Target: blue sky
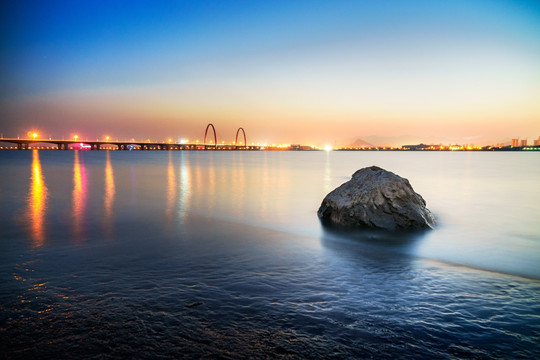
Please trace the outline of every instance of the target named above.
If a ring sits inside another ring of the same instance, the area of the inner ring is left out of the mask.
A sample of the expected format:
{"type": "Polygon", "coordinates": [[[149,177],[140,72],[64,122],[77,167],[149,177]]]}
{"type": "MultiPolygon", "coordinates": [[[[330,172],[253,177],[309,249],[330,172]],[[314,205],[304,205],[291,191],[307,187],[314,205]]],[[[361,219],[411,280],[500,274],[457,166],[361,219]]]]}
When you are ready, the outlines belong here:
{"type": "Polygon", "coordinates": [[[540,3],[523,1],[162,1],[22,1],[2,6],[1,45],[3,133],[24,132],[27,127],[38,127],[56,135],[63,131],[86,131],[93,136],[122,131],[129,125],[130,136],[167,136],[171,133],[193,137],[208,122],[222,123],[222,128],[232,128],[241,123],[271,141],[346,141],[353,128],[358,136],[403,135],[407,133],[437,137],[448,133],[455,138],[477,136],[493,140],[516,136],[540,136],[539,106],[534,104],[540,95],[540,3]],[[164,130],[146,130],[144,124],[149,118],[156,119],[164,130]],[[287,125],[291,136],[278,140],[274,128],[287,125]],[[497,130],[482,131],[491,120],[497,130]],[[124,113],[118,104],[127,105],[124,113]],[[304,130],[309,123],[312,133],[304,130]],[[331,122],[332,131],[324,129],[331,122]]]}

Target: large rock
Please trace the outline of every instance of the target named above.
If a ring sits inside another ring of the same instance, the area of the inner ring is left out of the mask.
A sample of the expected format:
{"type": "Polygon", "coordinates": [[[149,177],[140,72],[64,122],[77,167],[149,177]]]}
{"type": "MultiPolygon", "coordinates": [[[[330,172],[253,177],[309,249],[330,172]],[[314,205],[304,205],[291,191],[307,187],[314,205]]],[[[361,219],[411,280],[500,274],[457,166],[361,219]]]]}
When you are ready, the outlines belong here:
{"type": "Polygon", "coordinates": [[[426,207],[426,203],[422,197],[414,191],[408,180],[376,166],[361,169],[354,173],[351,180],[343,184],[328,194],[324,199],[318,211],[318,215],[323,221],[346,226],[378,228],[389,230],[412,229],[422,229],[431,228],[434,224],[434,217],[426,207]]]}

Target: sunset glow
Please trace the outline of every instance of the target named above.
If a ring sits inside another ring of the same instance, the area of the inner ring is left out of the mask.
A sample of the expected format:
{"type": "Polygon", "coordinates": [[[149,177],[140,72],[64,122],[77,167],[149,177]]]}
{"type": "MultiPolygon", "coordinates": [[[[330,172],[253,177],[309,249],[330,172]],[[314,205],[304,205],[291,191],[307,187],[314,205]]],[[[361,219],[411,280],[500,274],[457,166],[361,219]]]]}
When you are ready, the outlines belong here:
{"type": "Polygon", "coordinates": [[[38,125],[58,139],[77,128],[84,131],[85,137],[98,138],[105,130],[136,139],[200,138],[207,123],[214,123],[221,142],[232,143],[236,129],[242,125],[255,142],[312,144],[323,147],[326,142],[343,147],[360,138],[374,145],[395,146],[413,142],[475,144],[509,143],[512,138],[536,139],[540,134],[540,7],[536,2],[400,1],[300,1],[291,2],[212,2],[208,4],[171,1],[148,3],[117,2],[115,7],[93,2],[70,2],[54,7],[37,2],[29,6],[15,3],[7,8],[8,20],[2,44],[5,79],[0,98],[3,109],[3,133],[15,137],[25,129],[38,125]]]}

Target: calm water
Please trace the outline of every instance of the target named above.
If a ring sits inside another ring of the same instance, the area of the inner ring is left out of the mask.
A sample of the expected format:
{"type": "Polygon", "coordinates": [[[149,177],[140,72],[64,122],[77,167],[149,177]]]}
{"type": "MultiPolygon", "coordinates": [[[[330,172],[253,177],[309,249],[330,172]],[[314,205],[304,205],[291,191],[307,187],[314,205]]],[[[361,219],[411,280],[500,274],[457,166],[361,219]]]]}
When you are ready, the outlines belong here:
{"type": "Polygon", "coordinates": [[[0,355],[9,358],[348,358],[405,358],[434,359],[539,358],[540,354],[540,155],[527,153],[269,152],[148,152],[0,151],[0,355]],[[315,213],[326,193],[349,179],[355,170],[375,164],[409,179],[438,219],[438,227],[429,233],[395,236],[373,232],[337,232],[322,228],[315,213]]]}

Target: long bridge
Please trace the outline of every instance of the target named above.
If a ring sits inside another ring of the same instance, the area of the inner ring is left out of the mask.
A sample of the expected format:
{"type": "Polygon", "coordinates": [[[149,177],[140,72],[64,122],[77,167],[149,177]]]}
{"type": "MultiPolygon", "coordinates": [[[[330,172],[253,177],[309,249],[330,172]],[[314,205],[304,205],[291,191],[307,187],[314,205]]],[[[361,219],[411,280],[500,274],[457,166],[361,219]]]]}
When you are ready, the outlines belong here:
{"type": "Polygon", "coordinates": [[[39,138],[35,132],[32,138],[21,139],[19,138],[0,138],[0,142],[16,144],[18,150],[29,149],[31,144],[51,144],[55,145],[57,150],[80,149],[99,150],[116,146],[118,150],[261,150],[265,148],[259,146],[251,145],[247,145],[246,133],[242,127],[237,130],[235,144],[218,144],[217,135],[215,128],[213,124],[208,124],[205,131],[203,143],[176,143],[171,140],[164,142],[140,141],[131,140],[127,141],[112,140],[108,137],[104,140],[79,140],[77,136],[70,140],[48,139],[39,138]],[[207,143],[208,133],[210,129],[213,131],[213,142],[207,143]],[[239,145],[238,138],[242,131],[243,139],[243,144],[239,145]]]}

